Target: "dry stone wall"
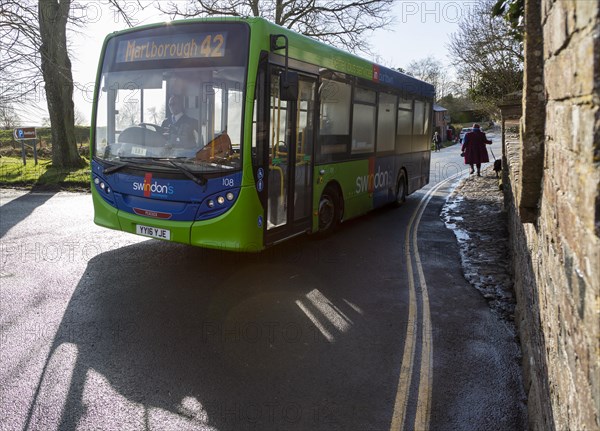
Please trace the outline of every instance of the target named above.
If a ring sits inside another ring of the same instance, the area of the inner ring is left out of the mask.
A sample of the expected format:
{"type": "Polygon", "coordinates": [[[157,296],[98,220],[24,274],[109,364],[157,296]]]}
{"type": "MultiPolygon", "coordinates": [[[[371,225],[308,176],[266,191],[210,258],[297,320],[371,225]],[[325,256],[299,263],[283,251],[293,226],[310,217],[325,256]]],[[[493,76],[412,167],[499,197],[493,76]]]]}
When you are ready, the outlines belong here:
{"type": "Polygon", "coordinates": [[[526,0],[526,28],[528,32],[542,31],[542,44],[526,42],[526,67],[521,138],[505,141],[504,160],[508,168],[504,173],[517,300],[517,322],[523,347],[525,383],[528,395],[530,428],[537,430],[600,430],[600,95],[600,6],[598,1],[547,0],[540,2],[526,0]],[[540,157],[544,163],[541,178],[523,182],[530,172],[539,168],[540,157]],[[543,57],[543,65],[535,64],[535,55],[527,56],[527,51],[537,50],[543,57]],[[524,202],[523,197],[537,195],[537,201],[524,202]],[[544,121],[527,121],[539,115],[544,121]],[[531,151],[538,152],[539,158],[531,157],[531,151]],[[536,136],[544,136],[541,143],[536,136]],[[539,103],[540,94],[545,102],[539,103]]]}

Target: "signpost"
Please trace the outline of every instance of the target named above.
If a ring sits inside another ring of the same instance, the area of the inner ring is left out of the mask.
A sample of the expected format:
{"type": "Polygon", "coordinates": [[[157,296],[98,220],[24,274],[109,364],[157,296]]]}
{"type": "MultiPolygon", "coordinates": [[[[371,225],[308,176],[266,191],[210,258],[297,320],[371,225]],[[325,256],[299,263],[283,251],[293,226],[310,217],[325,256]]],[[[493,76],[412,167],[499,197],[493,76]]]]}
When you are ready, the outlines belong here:
{"type": "Polygon", "coordinates": [[[21,146],[22,154],[23,164],[26,165],[26,156],[25,145],[29,146],[33,148],[34,160],[36,166],[38,162],[37,157],[37,147],[36,149],[37,140],[36,129],[33,127],[24,127],[20,128],[14,128],[14,138],[21,142],[21,146]],[[27,144],[26,141],[33,141],[33,144],[27,144]]]}

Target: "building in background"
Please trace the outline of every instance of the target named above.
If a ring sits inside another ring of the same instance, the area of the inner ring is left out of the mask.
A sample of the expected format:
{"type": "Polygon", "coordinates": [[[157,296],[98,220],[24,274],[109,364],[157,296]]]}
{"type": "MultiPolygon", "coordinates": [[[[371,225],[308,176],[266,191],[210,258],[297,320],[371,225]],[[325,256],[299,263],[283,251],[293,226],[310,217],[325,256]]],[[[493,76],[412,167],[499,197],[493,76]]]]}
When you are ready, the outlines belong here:
{"type": "Polygon", "coordinates": [[[433,129],[434,133],[436,131],[444,138],[442,139],[447,139],[447,130],[450,119],[448,115],[448,110],[440,105],[434,104],[433,107],[434,116],[433,123],[434,128],[433,129]]]}

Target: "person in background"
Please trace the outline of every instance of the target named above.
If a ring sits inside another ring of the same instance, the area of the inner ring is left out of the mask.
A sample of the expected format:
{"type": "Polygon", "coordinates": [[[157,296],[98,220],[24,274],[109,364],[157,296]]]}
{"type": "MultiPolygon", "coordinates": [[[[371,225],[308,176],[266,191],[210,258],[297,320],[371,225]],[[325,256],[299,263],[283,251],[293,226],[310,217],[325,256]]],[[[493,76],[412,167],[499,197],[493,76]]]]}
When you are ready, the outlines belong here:
{"type": "Polygon", "coordinates": [[[477,124],[473,124],[473,130],[465,135],[463,139],[463,143],[461,150],[464,157],[464,163],[470,165],[470,174],[474,174],[474,164],[477,169],[477,176],[481,176],[481,164],[489,162],[489,160],[486,145],[491,145],[492,141],[487,139],[485,133],[481,131],[480,125],[476,123],[477,124]]]}
{"type": "Polygon", "coordinates": [[[434,132],[433,141],[435,145],[435,151],[440,151],[442,139],[438,132],[436,130],[435,134],[434,132]]]}

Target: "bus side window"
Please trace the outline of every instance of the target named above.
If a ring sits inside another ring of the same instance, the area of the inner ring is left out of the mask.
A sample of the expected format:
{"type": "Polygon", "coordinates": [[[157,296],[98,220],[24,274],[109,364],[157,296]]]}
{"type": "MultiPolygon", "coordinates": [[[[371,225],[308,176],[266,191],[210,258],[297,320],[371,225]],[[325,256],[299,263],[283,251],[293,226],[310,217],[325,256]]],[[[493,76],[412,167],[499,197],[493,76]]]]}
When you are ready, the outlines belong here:
{"type": "Polygon", "coordinates": [[[425,122],[425,102],[417,100],[415,100],[414,105],[413,130],[413,134],[412,151],[425,151],[429,146],[429,142],[430,140],[428,136],[425,136],[424,128],[425,122]]]}
{"type": "Polygon", "coordinates": [[[359,87],[355,87],[354,103],[353,108],[352,143],[351,152],[353,155],[373,152],[375,147],[376,108],[376,93],[375,91],[359,87]]]}
{"type": "Polygon", "coordinates": [[[350,121],[351,95],[351,85],[346,83],[331,80],[327,79],[323,79],[319,88],[320,94],[319,141],[319,153],[324,156],[338,154],[347,154],[350,140],[350,121]]]}
{"type": "Polygon", "coordinates": [[[396,119],[396,96],[391,94],[383,93],[379,93],[378,112],[377,135],[377,153],[392,151],[394,150],[395,141],[396,119]]]}
{"type": "Polygon", "coordinates": [[[396,148],[396,152],[400,154],[411,152],[413,123],[413,100],[407,99],[399,98],[398,104],[397,119],[396,148]]]}

